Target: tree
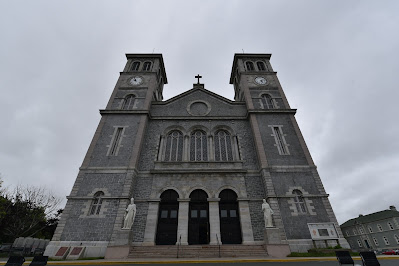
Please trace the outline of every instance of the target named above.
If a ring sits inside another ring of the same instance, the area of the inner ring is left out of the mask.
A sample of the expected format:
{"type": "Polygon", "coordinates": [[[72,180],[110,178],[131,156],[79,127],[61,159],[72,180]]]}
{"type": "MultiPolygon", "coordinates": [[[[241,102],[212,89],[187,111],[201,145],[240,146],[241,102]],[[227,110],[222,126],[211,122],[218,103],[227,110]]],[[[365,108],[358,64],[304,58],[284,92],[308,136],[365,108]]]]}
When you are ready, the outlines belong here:
{"type": "Polygon", "coordinates": [[[47,226],[54,227],[54,223],[58,222],[59,215],[62,211],[58,210],[58,206],[61,201],[60,197],[55,196],[49,191],[42,187],[17,185],[12,192],[3,191],[0,197],[0,242],[11,242],[18,237],[25,237],[29,236],[36,237],[44,237],[51,238],[53,231],[46,229],[47,226]]]}

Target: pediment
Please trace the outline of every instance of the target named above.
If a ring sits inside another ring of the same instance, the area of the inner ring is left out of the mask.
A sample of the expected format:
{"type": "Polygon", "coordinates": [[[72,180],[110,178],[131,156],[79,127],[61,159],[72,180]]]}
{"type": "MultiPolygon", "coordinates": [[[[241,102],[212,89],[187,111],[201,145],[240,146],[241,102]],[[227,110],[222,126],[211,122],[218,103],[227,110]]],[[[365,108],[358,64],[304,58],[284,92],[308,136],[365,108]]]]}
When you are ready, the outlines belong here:
{"type": "Polygon", "coordinates": [[[155,117],[160,116],[164,117],[168,116],[173,117],[218,117],[222,116],[226,117],[241,116],[245,116],[246,112],[245,103],[233,101],[207,90],[202,88],[194,88],[170,99],[166,101],[153,103],[151,110],[151,116],[155,117]]]}

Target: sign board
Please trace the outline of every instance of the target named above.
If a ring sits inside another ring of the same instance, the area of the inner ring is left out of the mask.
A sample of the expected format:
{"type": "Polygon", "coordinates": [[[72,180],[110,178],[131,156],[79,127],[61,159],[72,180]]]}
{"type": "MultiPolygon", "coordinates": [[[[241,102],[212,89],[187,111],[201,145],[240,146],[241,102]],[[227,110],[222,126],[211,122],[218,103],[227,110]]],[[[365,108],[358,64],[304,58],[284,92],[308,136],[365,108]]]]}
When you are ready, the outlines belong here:
{"type": "Polygon", "coordinates": [[[314,240],[321,240],[338,239],[339,237],[335,227],[334,223],[308,223],[308,227],[312,238],[314,240]]]}

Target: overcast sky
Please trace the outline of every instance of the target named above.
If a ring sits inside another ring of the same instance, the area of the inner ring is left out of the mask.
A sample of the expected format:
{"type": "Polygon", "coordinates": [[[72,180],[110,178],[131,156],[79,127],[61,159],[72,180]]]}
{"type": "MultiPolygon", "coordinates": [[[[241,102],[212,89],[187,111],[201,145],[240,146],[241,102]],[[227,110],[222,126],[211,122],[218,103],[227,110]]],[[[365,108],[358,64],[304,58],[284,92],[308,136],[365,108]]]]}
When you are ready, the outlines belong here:
{"type": "Polygon", "coordinates": [[[399,1],[320,1],[279,0],[271,1],[215,1],[97,1],[0,1],[0,172],[7,187],[23,183],[47,186],[63,198],[69,194],[100,118],[99,109],[105,108],[114,86],[126,62],[125,53],[163,53],[169,83],[164,89],[165,100],[192,88],[197,73],[202,74],[206,89],[233,100],[233,87],[228,83],[234,53],[272,53],[271,62],[292,107],[298,109],[296,116],[340,224],[359,215],[386,209],[391,205],[399,206],[399,125],[397,116],[399,63],[398,57],[399,39],[399,1]]]}

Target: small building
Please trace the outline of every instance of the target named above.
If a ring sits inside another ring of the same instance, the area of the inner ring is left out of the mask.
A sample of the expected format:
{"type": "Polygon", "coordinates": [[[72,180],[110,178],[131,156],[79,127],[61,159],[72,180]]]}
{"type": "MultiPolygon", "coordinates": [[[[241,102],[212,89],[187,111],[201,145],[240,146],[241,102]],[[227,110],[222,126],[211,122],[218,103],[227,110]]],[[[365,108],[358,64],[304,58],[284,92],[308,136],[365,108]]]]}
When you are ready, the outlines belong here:
{"type": "Polygon", "coordinates": [[[350,246],[353,251],[372,250],[380,251],[388,249],[399,249],[399,213],[395,207],[390,205],[389,210],[385,210],[366,215],[359,214],[359,217],[348,220],[340,226],[343,233],[350,246]]]}

